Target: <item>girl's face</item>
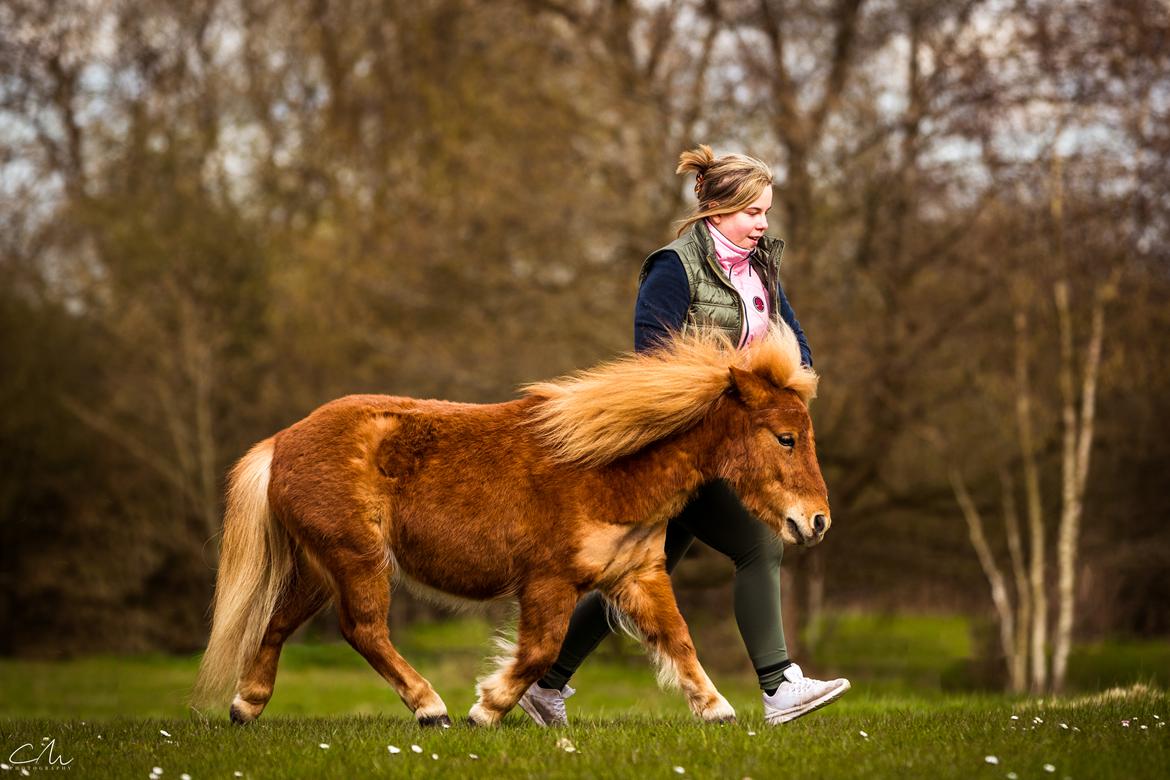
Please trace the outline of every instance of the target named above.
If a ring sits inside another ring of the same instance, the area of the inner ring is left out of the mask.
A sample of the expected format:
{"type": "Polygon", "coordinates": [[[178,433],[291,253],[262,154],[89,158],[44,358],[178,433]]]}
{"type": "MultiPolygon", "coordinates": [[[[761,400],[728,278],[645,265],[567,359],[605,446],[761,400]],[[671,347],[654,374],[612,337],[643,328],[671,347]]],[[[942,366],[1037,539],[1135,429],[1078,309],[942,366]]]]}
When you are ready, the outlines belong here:
{"type": "Polygon", "coordinates": [[[723,236],[736,245],[745,249],[754,249],[768,228],[767,213],[771,208],[773,197],[771,186],[764,188],[760,195],[743,210],[723,215],[715,215],[709,218],[723,236]]]}

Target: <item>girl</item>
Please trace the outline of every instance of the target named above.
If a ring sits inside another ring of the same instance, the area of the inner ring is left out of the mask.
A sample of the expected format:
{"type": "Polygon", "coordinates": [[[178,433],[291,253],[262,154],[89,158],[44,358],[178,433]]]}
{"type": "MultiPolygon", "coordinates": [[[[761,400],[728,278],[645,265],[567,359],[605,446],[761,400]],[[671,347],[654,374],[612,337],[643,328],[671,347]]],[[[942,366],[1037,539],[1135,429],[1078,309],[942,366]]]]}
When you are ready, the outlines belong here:
{"type": "MultiPolygon", "coordinates": [[[[634,319],[635,350],[649,350],[671,333],[696,324],[723,329],[741,348],[764,336],[771,321],[782,320],[792,328],[800,345],[802,360],[811,367],[812,358],[805,336],[781,287],[778,275],[783,242],[765,235],[773,194],[771,169],[759,159],[735,154],[715,158],[708,145],[681,154],[676,174],[696,174],[695,192],[699,205],[681,224],[676,241],[652,253],[643,263],[634,319]]],[[[759,679],[767,723],[785,723],[833,701],[850,688],[847,680],[820,681],[804,677],[799,666],[788,658],[782,627],[780,588],[781,540],[748,511],[725,482],[719,481],[704,485],[680,514],[668,523],[665,545],[667,571],[672,571],[696,537],[731,559],[735,566],[734,605],[737,624],[759,679]]],[[[575,692],[567,684],[574,671],[611,631],[603,598],[595,591],[581,600],[574,613],[558,659],[542,679],[530,687],[519,704],[540,726],[567,724],[564,700],[575,692]]]]}

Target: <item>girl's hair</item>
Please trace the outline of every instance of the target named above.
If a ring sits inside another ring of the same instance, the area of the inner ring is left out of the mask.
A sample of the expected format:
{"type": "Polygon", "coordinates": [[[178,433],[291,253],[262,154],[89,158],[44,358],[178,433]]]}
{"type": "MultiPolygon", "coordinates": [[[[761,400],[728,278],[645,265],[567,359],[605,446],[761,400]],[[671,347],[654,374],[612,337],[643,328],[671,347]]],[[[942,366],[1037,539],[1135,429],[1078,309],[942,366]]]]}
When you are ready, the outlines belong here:
{"type": "Polygon", "coordinates": [[[708,145],[701,144],[697,148],[681,153],[676,174],[696,173],[695,195],[699,201],[694,212],[679,222],[678,236],[697,222],[710,216],[734,213],[748,207],[773,181],[773,174],[768,165],[762,161],[746,155],[730,154],[716,158],[708,145]]]}

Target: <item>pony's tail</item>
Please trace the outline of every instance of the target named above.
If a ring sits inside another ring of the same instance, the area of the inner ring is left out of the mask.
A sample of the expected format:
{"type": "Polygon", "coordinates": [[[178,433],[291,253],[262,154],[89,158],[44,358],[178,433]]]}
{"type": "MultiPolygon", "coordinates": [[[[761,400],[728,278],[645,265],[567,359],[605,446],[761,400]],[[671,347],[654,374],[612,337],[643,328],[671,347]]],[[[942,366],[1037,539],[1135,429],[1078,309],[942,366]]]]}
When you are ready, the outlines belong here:
{"type": "Polygon", "coordinates": [[[215,591],[210,639],[200,665],[193,698],[199,704],[219,703],[231,695],[238,681],[255,656],[293,568],[294,559],[289,536],[270,512],[267,494],[274,443],[271,438],[255,445],[235,466],[230,474],[225,517],[215,591]]]}

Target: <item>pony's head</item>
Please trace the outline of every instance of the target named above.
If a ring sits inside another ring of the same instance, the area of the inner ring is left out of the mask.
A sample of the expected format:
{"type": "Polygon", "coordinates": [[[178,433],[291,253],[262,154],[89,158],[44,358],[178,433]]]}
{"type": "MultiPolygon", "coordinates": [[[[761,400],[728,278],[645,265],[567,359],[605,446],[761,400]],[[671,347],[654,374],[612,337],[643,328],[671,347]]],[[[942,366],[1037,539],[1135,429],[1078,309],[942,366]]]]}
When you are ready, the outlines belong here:
{"type": "Polygon", "coordinates": [[[739,434],[726,438],[716,465],[721,477],[730,482],[747,508],[777,532],[786,543],[811,546],[822,540],[831,523],[827,489],[816,458],[815,439],[807,402],[815,395],[817,376],[801,364],[792,334],[774,330],[764,342],[744,356],[744,364],[729,367],[729,390],[724,405],[731,405],[730,414],[739,420],[739,434]]]}
{"type": "Polygon", "coordinates": [[[798,344],[790,328],[777,324],[757,345],[739,351],[718,331],[692,331],[678,335],[653,352],[629,356],[561,380],[529,385],[526,392],[542,401],[533,408],[532,418],[555,459],[596,468],[633,454],[660,440],[696,427],[704,418],[714,422],[717,441],[704,459],[710,462],[708,477],[729,480],[747,506],[788,543],[810,545],[820,542],[830,523],[826,487],[818,466],[808,403],[816,392],[817,374],[801,364],[798,344]]]}

